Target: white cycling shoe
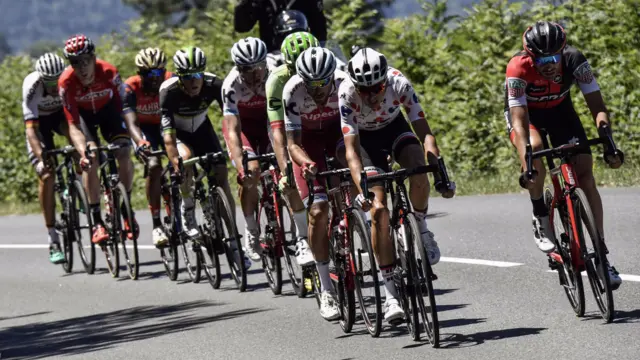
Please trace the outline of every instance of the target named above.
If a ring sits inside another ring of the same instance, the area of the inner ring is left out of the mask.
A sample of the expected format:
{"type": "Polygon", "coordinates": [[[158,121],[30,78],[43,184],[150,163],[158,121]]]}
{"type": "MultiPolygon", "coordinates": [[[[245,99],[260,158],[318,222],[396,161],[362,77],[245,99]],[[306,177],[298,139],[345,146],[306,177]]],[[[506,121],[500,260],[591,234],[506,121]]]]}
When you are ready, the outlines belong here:
{"type": "Polygon", "coordinates": [[[551,226],[549,216],[537,217],[534,214],[532,220],[534,241],[540,250],[545,253],[549,253],[555,250],[555,246],[554,239],[555,237],[554,232],[551,226]]]}
{"type": "Polygon", "coordinates": [[[338,303],[336,299],[336,295],[332,292],[327,291],[323,291],[320,296],[320,314],[324,319],[329,321],[338,319],[340,316],[340,312],[338,308],[338,303]]]}
{"type": "Polygon", "coordinates": [[[165,246],[168,242],[168,238],[163,228],[161,227],[157,227],[152,230],[152,237],[153,243],[156,247],[160,247],[165,246]]]}
{"type": "Polygon", "coordinates": [[[315,262],[313,255],[308,245],[306,237],[299,237],[296,246],[296,252],[295,254],[298,265],[303,266],[314,264],[315,262]]]}
{"type": "Polygon", "coordinates": [[[389,323],[404,319],[404,311],[400,305],[398,300],[392,297],[386,299],[384,306],[385,311],[384,316],[385,321],[389,323]]]}
{"type": "Polygon", "coordinates": [[[438,263],[440,259],[441,255],[438,243],[434,240],[434,235],[431,231],[427,230],[421,233],[421,239],[429,260],[430,265],[434,265],[438,263]]]}
{"type": "Polygon", "coordinates": [[[245,253],[252,261],[257,262],[261,260],[262,249],[259,238],[258,234],[253,233],[248,230],[245,230],[246,241],[245,244],[245,250],[244,248],[245,253]]]}

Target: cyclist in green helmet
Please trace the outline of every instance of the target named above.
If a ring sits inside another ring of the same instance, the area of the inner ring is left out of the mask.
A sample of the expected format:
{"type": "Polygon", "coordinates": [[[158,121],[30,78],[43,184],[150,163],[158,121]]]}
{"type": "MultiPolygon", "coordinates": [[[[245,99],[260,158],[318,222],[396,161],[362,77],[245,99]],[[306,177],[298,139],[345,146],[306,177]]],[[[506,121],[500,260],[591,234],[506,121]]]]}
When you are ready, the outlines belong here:
{"type": "Polygon", "coordinates": [[[294,214],[294,221],[297,229],[296,258],[298,264],[302,266],[314,264],[314,259],[307,242],[307,215],[301,199],[296,189],[288,184],[294,180],[287,178],[284,172],[289,158],[284,127],[284,106],[282,99],[284,86],[291,77],[296,74],[295,63],[299,55],[308,48],[320,46],[319,41],[311,34],[307,32],[297,32],[289,35],[285,38],[281,46],[281,50],[285,63],[271,71],[266,83],[267,110],[272,134],[272,145],[282,172],[282,179],[280,185],[288,199],[289,203],[294,214]]]}

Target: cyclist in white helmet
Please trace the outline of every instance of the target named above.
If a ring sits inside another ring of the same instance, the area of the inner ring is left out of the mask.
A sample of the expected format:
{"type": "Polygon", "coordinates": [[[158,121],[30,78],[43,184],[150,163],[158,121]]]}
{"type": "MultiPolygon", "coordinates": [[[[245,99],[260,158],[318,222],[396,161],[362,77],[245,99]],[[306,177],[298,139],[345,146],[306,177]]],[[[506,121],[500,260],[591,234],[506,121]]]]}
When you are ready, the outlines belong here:
{"type": "Polygon", "coordinates": [[[330,50],[319,47],[311,47],[301,53],[296,60],[296,75],[292,76],[286,84],[283,91],[283,105],[285,109],[285,126],[288,150],[293,163],[294,176],[301,199],[306,205],[309,200],[309,190],[305,179],[314,179],[314,200],[309,215],[308,239],[315,260],[321,283],[321,299],[320,312],[322,317],[328,320],[337,319],[340,315],[337,304],[336,296],[329,272],[329,241],[327,232],[329,207],[327,192],[322,181],[315,179],[316,174],[326,169],[325,152],[331,157],[335,157],[344,164],[344,151],[340,129],[340,120],[338,94],[338,89],[348,78],[348,74],[336,69],[336,58],[330,50]]]}
{"type": "Polygon", "coordinates": [[[266,64],[267,49],[265,44],[262,40],[252,37],[247,37],[234,44],[231,50],[231,56],[235,65],[225,79],[222,86],[223,102],[223,135],[234,165],[238,171],[239,196],[245,220],[245,242],[246,254],[254,261],[260,261],[262,250],[259,239],[259,230],[255,215],[259,200],[258,195],[259,165],[257,161],[252,161],[248,163],[249,174],[244,174],[243,163],[243,150],[247,150],[250,156],[268,153],[272,147],[269,135],[265,83],[269,73],[266,64]]]}
{"type": "MultiPolygon", "coordinates": [[[[386,59],[383,55],[369,48],[363,48],[358,50],[348,64],[349,80],[342,83],[339,90],[341,119],[347,158],[353,179],[360,192],[355,201],[366,211],[371,210],[372,228],[372,241],[385,285],[386,294],[385,311],[385,319],[390,322],[405,316],[398,302],[396,290],[393,280],[394,248],[389,236],[389,212],[387,206],[387,197],[382,184],[371,184],[371,190],[375,195],[374,202],[364,199],[360,185],[360,174],[363,169],[373,173],[390,171],[387,155],[389,155],[405,169],[425,165],[425,156],[432,164],[440,153],[417,96],[409,80],[398,70],[388,66],[386,59]],[[401,108],[405,110],[411,122],[411,128],[402,113],[401,108]]],[[[427,250],[430,263],[435,264],[440,260],[440,251],[432,233],[428,230],[426,220],[429,191],[429,182],[426,174],[410,176],[410,190],[409,195],[420,228],[422,240],[427,250]]],[[[437,188],[448,199],[454,195],[455,185],[453,182],[451,188],[437,188]]]]}
{"type": "Polygon", "coordinates": [[[50,261],[55,264],[64,263],[65,257],[61,250],[58,234],[54,228],[55,220],[55,208],[54,175],[51,169],[47,167],[43,158],[43,150],[55,148],[54,139],[54,132],[64,136],[68,138],[68,129],[62,106],[62,102],[58,94],[58,79],[66,67],[63,59],[55,54],[51,53],[46,53],[39,58],[35,65],[35,70],[24,79],[22,92],[23,96],[22,106],[26,132],[26,142],[29,159],[35,170],[39,180],[38,195],[48,233],[48,241],[50,249],[50,261]]]}

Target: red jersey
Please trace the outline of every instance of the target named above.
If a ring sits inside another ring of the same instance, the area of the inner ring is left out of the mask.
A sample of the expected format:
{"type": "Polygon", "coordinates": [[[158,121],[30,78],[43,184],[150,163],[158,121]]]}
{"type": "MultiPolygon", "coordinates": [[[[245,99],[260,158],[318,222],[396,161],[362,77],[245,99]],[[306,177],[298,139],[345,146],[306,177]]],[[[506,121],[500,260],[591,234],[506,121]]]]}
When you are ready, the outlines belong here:
{"type": "Polygon", "coordinates": [[[88,86],[84,86],[75,74],[75,70],[70,66],[63,72],[58,81],[60,97],[63,103],[64,112],[68,122],[77,124],[79,121],[79,110],[90,111],[95,114],[112,101],[113,101],[119,114],[122,109],[123,85],[119,74],[116,67],[100,59],[96,59],[94,79],[93,83],[88,86]]]}
{"type": "MultiPolygon", "coordinates": [[[[157,125],[161,123],[161,112],[159,104],[159,92],[153,93],[144,92],[142,79],[139,75],[135,75],[128,78],[125,82],[125,94],[123,108],[123,113],[135,112],[137,116],[138,121],[142,124],[157,125]]],[[[170,71],[166,71],[164,80],[170,79],[173,75],[170,71]]]]}

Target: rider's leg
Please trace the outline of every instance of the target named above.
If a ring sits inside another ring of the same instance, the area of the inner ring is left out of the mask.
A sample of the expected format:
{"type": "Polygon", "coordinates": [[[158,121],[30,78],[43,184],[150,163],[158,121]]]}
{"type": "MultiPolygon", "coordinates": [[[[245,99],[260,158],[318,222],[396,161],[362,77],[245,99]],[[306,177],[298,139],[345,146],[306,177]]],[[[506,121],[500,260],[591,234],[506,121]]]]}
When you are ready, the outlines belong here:
{"type": "MultiPolygon", "coordinates": [[[[201,235],[198,229],[195,217],[195,201],[193,195],[194,188],[193,173],[193,166],[185,166],[182,176],[182,181],[180,185],[180,191],[182,199],[181,212],[184,232],[193,240],[199,240],[201,235]]],[[[184,162],[195,155],[192,149],[184,143],[178,141],[177,146],[179,154],[184,162]]]]}
{"type": "MultiPolygon", "coordinates": [[[[259,239],[259,230],[256,218],[259,199],[258,192],[260,170],[258,161],[250,161],[247,166],[248,172],[245,178],[239,186],[239,196],[245,221],[245,246],[247,254],[253,261],[259,261],[261,250],[259,239]]],[[[250,151],[250,156],[254,155],[250,151]]]]}

